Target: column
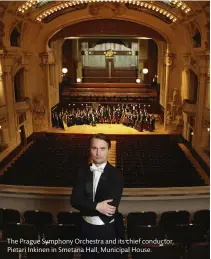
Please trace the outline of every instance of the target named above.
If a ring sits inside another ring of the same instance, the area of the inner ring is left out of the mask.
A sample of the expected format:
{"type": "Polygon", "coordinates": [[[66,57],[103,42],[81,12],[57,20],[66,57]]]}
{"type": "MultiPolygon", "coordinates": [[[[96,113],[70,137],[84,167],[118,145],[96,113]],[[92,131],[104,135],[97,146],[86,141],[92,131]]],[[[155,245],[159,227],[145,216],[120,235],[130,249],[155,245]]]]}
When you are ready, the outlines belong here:
{"type": "Polygon", "coordinates": [[[47,128],[51,127],[51,102],[50,93],[51,95],[50,89],[51,85],[50,84],[50,79],[49,68],[51,63],[53,63],[53,58],[49,52],[42,52],[41,54],[40,52],[41,64],[41,65],[44,71],[45,79],[45,88],[43,92],[44,94],[42,99],[37,98],[37,103],[35,104],[33,116],[34,121],[37,121],[37,125],[35,125],[35,131],[39,131],[44,129],[41,128],[45,125],[42,125],[44,122],[47,123],[47,128]],[[47,121],[47,122],[45,121],[46,119],[47,121]]]}
{"type": "Polygon", "coordinates": [[[2,67],[0,63],[0,107],[2,107],[6,105],[5,96],[4,84],[3,80],[3,76],[2,67]]]}
{"type": "Polygon", "coordinates": [[[61,39],[55,46],[54,45],[55,49],[54,48],[49,51],[51,52],[48,52],[49,57],[48,68],[49,84],[50,98],[50,102],[51,108],[57,104],[59,103],[59,83],[63,82],[62,81],[62,55],[62,42],[61,39]]]}
{"type": "Polygon", "coordinates": [[[7,121],[2,121],[1,124],[1,128],[0,130],[2,134],[2,143],[4,147],[8,147],[8,146],[10,142],[9,134],[9,130],[7,121]]]}
{"type": "Polygon", "coordinates": [[[172,64],[173,60],[173,54],[168,52],[167,53],[165,57],[166,70],[165,81],[165,94],[164,111],[164,129],[167,130],[166,120],[168,104],[169,100],[169,80],[170,68],[172,64]]]}
{"type": "Polygon", "coordinates": [[[138,55],[137,59],[138,57],[137,64],[137,68],[138,72],[137,73],[137,77],[140,78],[140,72],[141,68],[140,63],[140,50],[141,52],[140,43],[140,38],[138,41],[138,55]]]}
{"type": "Polygon", "coordinates": [[[196,112],[196,116],[194,130],[193,144],[193,148],[197,150],[199,152],[201,148],[202,129],[203,127],[203,114],[205,97],[206,91],[205,93],[206,88],[207,76],[206,71],[205,62],[200,62],[200,74],[198,92],[198,98],[196,112]]]}
{"type": "Polygon", "coordinates": [[[16,146],[19,144],[18,141],[18,136],[19,134],[18,129],[16,112],[15,107],[15,103],[14,88],[12,79],[12,75],[11,71],[12,65],[11,67],[12,60],[7,60],[6,56],[4,62],[5,63],[9,64],[8,65],[4,65],[2,66],[3,74],[4,80],[3,78],[4,84],[5,95],[7,114],[7,118],[9,134],[9,145],[11,148],[16,146]]]}
{"type": "Polygon", "coordinates": [[[24,53],[24,57],[22,59],[22,65],[24,68],[24,97],[29,97],[30,95],[30,94],[27,88],[31,85],[31,79],[29,74],[30,70],[30,66],[29,64],[30,58],[32,55],[32,53],[28,52],[26,53],[24,53]]]}
{"type": "Polygon", "coordinates": [[[202,132],[201,146],[204,150],[209,149],[210,149],[210,128],[206,127],[203,127],[202,132]]]}
{"type": "Polygon", "coordinates": [[[61,40],[56,40],[56,41],[52,43],[52,47],[56,63],[55,64],[55,82],[56,86],[59,86],[59,82],[60,84],[62,81],[62,70],[63,66],[62,61],[62,48],[64,40],[63,39],[61,40]]]}
{"type": "Polygon", "coordinates": [[[158,48],[158,63],[157,82],[160,86],[160,99],[159,101],[160,103],[164,108],[165,104],[165,73],[166,67],[165,62],[165,58],[166,44],[162,42],[156,41],[158,48]]]}
{"type": "Polygon", "coordinates": [[[78,46],[77,48],[78,41],[75,39],[73,39],[72,42],[72,56],[73,64],[72,69],[73,67],[72,71],[73,69],[72,73],[72,77],[73,83],[76,83],[76,80],[78,76],[78,54],[77,50],[78,52],[78,46]]]}
{"type": "Polygon", "coordinates": [[[144,81],[144,75],[141,70],[144,68],[145,68],[145,66],[148,61],[148,40],[145,40],[143,39],[139,41],[139,69],[140,67],[139,74],[142,84],[144,81]]]}
{"type": "Polygon", "coordinates": [[[79,39],[76,39],[76,54],[77,52],[76,57],[77,67],[76,74],[77,78],[75,79],[80,78],[82,79],[82,66],[81,57],[81,53],[80,48],[81,50],[79,43],[79,39]]]}

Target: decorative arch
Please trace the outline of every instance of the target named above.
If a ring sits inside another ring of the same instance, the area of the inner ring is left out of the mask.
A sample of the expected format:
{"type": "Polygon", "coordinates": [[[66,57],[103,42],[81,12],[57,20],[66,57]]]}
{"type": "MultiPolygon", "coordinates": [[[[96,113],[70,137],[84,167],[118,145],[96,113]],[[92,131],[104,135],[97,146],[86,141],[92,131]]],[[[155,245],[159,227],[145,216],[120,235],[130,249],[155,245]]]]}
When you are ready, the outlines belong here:
{"type": "Polygon", "coordinates": [[[100,36],[115,35],[127,36],[142,37],[146,37],[159,40],[160,41],[166,41],[166,38],[159,32],[145,25],[130,20],[120,19],[114,19],[102,18],[100,19],[89,19],[73,23],[64,27],[64,26],[56,32],[52,32],[52,36],[50,36],[51,41],[58,39],[62,39],[65,37],[80,37],[84,35],[94,36],[100,33],[100,36]]]}
{"type": "Polygon", "coordinates": [[[22,26],[22,22],[20,22],[16,24],[13,28],[10,35],[10,45],[13,47],[21,47],[21,34],[22,26]]]}
{"type": "MultiPolygon", "coordinates": [[[[51,37],[59,31],[70,25],[85,21],[105,19],[106,18],[114,20],[119,20],[133,22],[137,24],[145,26],[154,30],[158,32],[166,41],[169,46],[169,51],[176,51],[176,42],[178,38],[175,33],[175,30],[172,30],[171,26],[156,18],[156,17],[144,12],[140,12],[132,9],[127,9],[127,12],[119,14],[114,17],[108,16],[105,10],[97,17],[90,14],[88,8],[85,8],[71,13],[67,13],[61,16],[57,19],[52,20],[50,23],[42,24],[44,23],[33,23],[28,25],[24,27],[24,39],[23,45],[26,46],[28,45],[28,51],[34,51],[35,47],[39,52],[48,51],[48,42],[51,37]],[[25,38],[28,40],[25,43],[25,38]],[[35,40],[36,42],[36,47],[35,44],[35,40]]],[[[185,44],[187,46],[187,40],[185,44]]]]}
{"type": "Polygon", "coordinates": [[[193,48],[200,48],[202,44],[202,38],[201,33],[197,27],[195,27],[192,37],[192,40],[193,48]]]}

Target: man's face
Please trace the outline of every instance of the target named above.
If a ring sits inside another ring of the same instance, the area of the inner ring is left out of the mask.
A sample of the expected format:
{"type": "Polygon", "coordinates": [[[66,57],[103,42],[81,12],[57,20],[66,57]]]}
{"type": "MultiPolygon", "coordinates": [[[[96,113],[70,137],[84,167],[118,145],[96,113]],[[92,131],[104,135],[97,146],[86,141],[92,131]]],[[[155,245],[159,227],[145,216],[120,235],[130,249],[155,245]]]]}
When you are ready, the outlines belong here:
{"type": "Polygon", "coordinates": [[[97,164],[101,164],[107,161],[108,157],[109,148],[108,147],[108,143],[105,141],[101,139],[99,139],[93,138],[90,145],[90,151],[91,159],[92,159],[94,164],[99,165],[97,164]]]}

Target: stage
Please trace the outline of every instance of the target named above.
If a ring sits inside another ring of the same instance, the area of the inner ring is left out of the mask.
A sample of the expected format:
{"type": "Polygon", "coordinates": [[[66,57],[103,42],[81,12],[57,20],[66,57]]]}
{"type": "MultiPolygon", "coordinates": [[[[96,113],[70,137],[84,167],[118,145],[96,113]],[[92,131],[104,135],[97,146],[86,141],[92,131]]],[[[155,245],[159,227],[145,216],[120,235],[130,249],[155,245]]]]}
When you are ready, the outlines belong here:
{"type": "Polygon", "coordinates": [[[62,133],[81,134],[93,134],[97,133],[114,134],[119,135],[117,134],[124,135],[152,135],[169,134],[168,132],[164,130],[164,125],[159,122],[156,122],[155,127],[155,131],[152,132],[145,130],[143,132],[139,132],[139,131],[133,128],[120,124],[105,124],[107,123],[101,124],[96,124],[96,126],[86,125],[76,125],[69,127],[68,127],[64,124],[65,129],[53,128],[53,127],[47,130],[46,132],[62,133]]]}

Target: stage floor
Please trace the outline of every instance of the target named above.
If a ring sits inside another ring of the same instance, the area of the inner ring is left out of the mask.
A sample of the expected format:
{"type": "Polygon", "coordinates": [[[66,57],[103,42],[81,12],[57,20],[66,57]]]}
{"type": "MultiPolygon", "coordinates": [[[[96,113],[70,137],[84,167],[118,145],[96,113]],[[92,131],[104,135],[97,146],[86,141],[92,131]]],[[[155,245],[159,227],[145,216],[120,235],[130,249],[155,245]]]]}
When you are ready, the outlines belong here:
{"type": "Polygon", "coordinates": [[[152,135],[169,134],[168,132],[164,130],[164,125],[157,122],[155,126],[155,130],[154,132],[150,132],[145,130],[142,132],[140,132],[133,128],[125,126],[121,124],[97,124],[96,126],[84,125],[76,125],[69,127],[65,127],[65,129],[51,128],[45,132],[65,133],[78,134],[93,134],[97,133],[114,134],[118,134],[137,135],[144,135],[144,134],[148,135],[152,135]]]}

